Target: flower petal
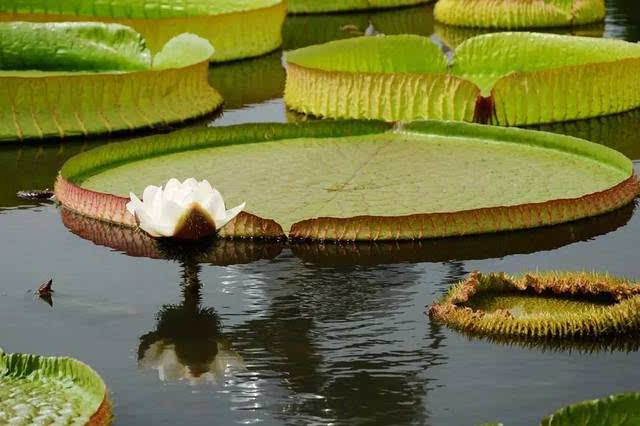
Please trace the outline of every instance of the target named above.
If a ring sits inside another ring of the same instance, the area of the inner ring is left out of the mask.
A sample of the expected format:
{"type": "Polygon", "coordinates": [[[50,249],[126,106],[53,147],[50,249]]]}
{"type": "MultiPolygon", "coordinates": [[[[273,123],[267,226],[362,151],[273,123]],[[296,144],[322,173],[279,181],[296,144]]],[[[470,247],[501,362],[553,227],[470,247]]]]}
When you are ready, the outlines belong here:
{"type": "Polygon", "coordinates": [[[222,228],[237,216],[241,212],[242,212],[246,205],[246,203],[242,203],[242,204],[232,209],[226,211],[224,219],[219,220],[214,218],[216,229],[219,230],[222,228]]]}
{"type": "Polygon", "coordinates": [[[143,208],[143,204],[141,201],[134,193],[130,192],[130,201],[126,204],[126,208],[129,212],[131,214],[135,216],[137,210],[139,210],[143,208]]]}

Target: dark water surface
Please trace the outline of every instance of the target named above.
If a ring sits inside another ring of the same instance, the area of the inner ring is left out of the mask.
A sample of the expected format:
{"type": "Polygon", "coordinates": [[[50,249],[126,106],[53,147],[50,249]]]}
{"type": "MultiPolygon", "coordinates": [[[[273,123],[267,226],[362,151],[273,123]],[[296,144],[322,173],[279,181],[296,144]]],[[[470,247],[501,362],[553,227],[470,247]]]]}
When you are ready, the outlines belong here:
{"type": "MultiPolygon", "coordinates": [[[[405,244],[333,245],[231,245],[212,248],[206,260],[182,253],[174,260],[150,259],[167,255],[167,251],[125,233],[119,234],[50,206],[17,200],[16,190],[51,187],[58,168],[69,156],[104,142],[73,143],[0,147],[0,346],[7,351],[75,356],[97,368],[112,391],[117,425],[301,424],[401,424],[472,425],[501,419],[506,425],[532,425],[562,405],[640,388],[638,344],[628,341],[604,349],[596,344],[580,348],[526,347],[470,339],[429,320],[423,311],[454,282],[474,270],[518,273],[532,269],[597,270],[628,277],[639,277],[640,215],[634,205],[602,217],[546,229],[484,237],[405,244]],[[53,277],[56,291],[52,308],[27,291],[53,277]]],[[[280,98],[285,80],[278,52],[266,57],[212,68],[211,78],[228,100],[228,111],[212,125],[291,119],[280,98]]],[[[358,34],[372,24],[378,31],[431,34],[435,31],[430,6],[382,13],[293,18],[287,23],[286,46],[291,47],[358,34]]],[[[546,129],[584,136],[618,149],[634,159],[640,159],[640,111],[546,129]]],[[[640,5],[634,0],[610,1],[604,36],[640,40],[640,5]]]]}

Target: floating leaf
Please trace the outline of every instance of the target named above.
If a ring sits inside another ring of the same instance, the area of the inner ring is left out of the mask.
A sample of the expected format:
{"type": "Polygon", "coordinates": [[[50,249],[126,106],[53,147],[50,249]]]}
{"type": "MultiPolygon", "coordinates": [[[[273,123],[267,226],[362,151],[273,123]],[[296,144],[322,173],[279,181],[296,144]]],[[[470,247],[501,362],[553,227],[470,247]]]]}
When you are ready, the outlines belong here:
{"type": "Polygon", "coordinates": [[[640,330],[640,287],[628,281],[605,275],[582,273],[530,273],[520,277],[510,277],[503,274],[493,274],[485,275],[474,272],[465,280],[454,286],[443,299],[433,304],[429,311],[431,317],[459,330],[481,336],[511,336],[517,338],[552,338],[556,339],[573,338],[593,338],[637,334],[640,330]]]}
{"type": "Polygon", "coordinates": [[[222,98],[207,82],[208,63],[211,47],[208,42],[195,36],[181,35],[167,43],[167,49],[158,54],[152,69],[152,61],[143,39],[131,29],[117,24],[87,23],[49,23],[43,24],[18,22],[14,23],[0,23],[0,131],[0,141],[10,141],[101,134],[180,122],[212,112],[222,104],[222,98]]]}
{"type": "Polygon", "coordinates": [[[584,38],[535,33],[497,33],[470,38],[455,50],[453,63],[450,67],[440,49],[428,38],[408,35],[353,38],[295,50],[287,54],[287,79],[285,91],[285,103],[296,111],[323,117],[382,119],[388,121],[408,121],[425,118],[485,122],[503,125],[527,125],[580,119],[626,111],[640,106],[640,79],[635,78],[640,69],[640,45],[619,40],[584,38]]]}
{"type": "Polygon", "coordinates": [[[155,53],[161,50],[170,39],[182,33],[194,33],[210,41],[216,51],[211,57],[212,61],[225,61],[261,55],[276,49],[282,44],[281,29],[286,13],[286,2],[281,0],[192,0],[186,1],[164,0],[111,0],[107,2],[100,0],[32,0],[22,1],[0,2],[0,20],[45,22],[56,21],[87,21],[116,22],[132,27],[144,36],[151,51],[155,53]]]}
{"type": "Polygon", "coordinates": [[[465,27],[498,28],[505,29],[568,26],[586,24],[604,20],[606,13],[605,0],[499,0],[495,1],[477,0],[438,0],[435,9],[435,18],[440,22],[450,25],[465,27]]]}
{"type": "Polygon", "coordinates": [[[628,426],[640,424],[640,393],[624,393],[597,400],[586,401],[566,407],[543,419],[541,425],[544,426],[572,426],[576,425],[587,426],[598,426],[602,425],[613,426],[628,426]]]}
{"type": "Polygon", "coordinates": [[[381,122],[315,122],[300,124],[264,124],[181,131],[172,134],[105,146],[72,158],[63,167],[56,186],[58,200],[72,210],[102,220],[133,226],[135,221],[125,208],[130,190],[139,193],[147,185],[162,182],[173,176],[206,178],[224,193],[230,205],[247,200],[246,213],[229,223],[220,233],[225,237],[278,238],[286,234],[293,238],[328,240],[405,240],[487,233],[557,224],[605,213],[630,203],[638,193],[639,187],[630,161],[622,155],[605,147],[574,138],[540,132],[447,122],[417,122],[395,130],[381,122]]]}
{"type": "Polygon", "coordinates": [[[74,359],[22,354],[6,354],[0,350],[0,424],[28,425],[33,424],[76,424],[107,425],[111,423],[111,409],[105,384],[97,373],[83,363],[74,359]]]}

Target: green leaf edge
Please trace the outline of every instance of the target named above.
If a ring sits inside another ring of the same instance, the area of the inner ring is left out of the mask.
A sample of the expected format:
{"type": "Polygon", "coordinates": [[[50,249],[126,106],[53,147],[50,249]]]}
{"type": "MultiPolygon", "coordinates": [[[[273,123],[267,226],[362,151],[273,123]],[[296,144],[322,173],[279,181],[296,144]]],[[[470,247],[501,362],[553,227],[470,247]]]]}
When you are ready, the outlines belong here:
{"type": "MultiPolygon", "coordinates": [[[[640,404],[640,393],[636,392],[628,392],[626,393],[618,394],[599,399],[589,400],[567,406],[560,409],[554,413],[544,418],[541,422],[541,426],[568,425],[576,424],[572,419],[576,412],[587,411],[591,411],[595,410],[601,413],[609,409],[611,404],[624,404],[622,405],[632,404],[636,405],[640,404]]],[[[599,426],[603,423],[597,423],[589,422],[581,426],[599,426]]],[[[628,423],[606,423],[610,426],[620,426],[628,423]]]]}
{"type": "Polygon", "coordinates": [[[68,357],[50,357],[38,355],[17,353],[9,354],[0,349],[0,377],[22,378],[32,380],[43,380],[61,378],[71,379],[76,384],[88,392],[91,396],[95,405],[89,415],[88,422],[90,417],[97,413],[100,407],[107,397],[107,387],[100,375],[88,365],[76,359],[68,357]]]}

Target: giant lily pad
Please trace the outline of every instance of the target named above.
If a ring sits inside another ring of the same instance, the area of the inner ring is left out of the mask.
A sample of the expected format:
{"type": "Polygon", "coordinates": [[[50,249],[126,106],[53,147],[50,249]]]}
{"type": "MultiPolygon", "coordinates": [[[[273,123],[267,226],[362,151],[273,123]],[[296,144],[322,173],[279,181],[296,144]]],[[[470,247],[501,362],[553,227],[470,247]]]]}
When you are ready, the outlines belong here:
{"type": "Polygon", "coordinates": [[[640,329],[640,287],[627,281],[609,276],[583,273],[534,273],[515,278],[499,274],[482,275],[476,272],[471,274],[466,280],[453,287],[443,299],[435,303],[428,312],[430,316],[460,330],[480,336],[500,335],[521,338],[595,338],[619,335],[637,334],[640,329]]]}
{"type": "Polygon", "coordinates": [[[429,0],[289,0],[289,4],[288,8],[290,13],[320,13],[355,10],[372,9],[390,8],[420,4],[429,0]]]}
{"type": "Polygon", "coordinates": [[[288,16],[283,27],[283,47],[285,51],[341,39],[352,38],[364,35],[368,33],[397,34],[413,34],[429,36],[434,32],[433,5],[419,5],[419,6],[407,7],[396,9],[384,9],[345,13],[316,14],[294,15],[288,16]]]}
{"type": "Polygon", "coordinates": [[[130,190],[140,194],[145,185],[165,183],[171,177],[183,178],[190,176],[207,179],[219,189],[230,205],[247,200],[247,210],[219,232],[222,237],[278,238],[287,235],[293,238],[327,240],[405,240],[487,233],[557,224],[605,213],[630,203],[638,193],[639,187],[630,160],[611,149],[578,139],[541,132],[458,123],[436,122],[417,122],[397,130],[382,122],[314,122],[301,124],[263,124],[183,131],[124,143],[107,145],[72,158],[63,166],[56,185],[56,194],[60,202],[71,209],[88,216],[133,227],[136,221],[125,209],[130,190]]]}
{"type": "Polygon", "coordinates": [[[133,257],[178,260],[186,256],[198,263],[208,263],[221,266],[237,264],[245,264],[261,260],[272,260],[279,256],[284,247],[288,247],[293,255],[308,263],[322,266],[339,267],[345,266],[427,262],[441,262],[499,258],[509,255],[531,253],[555,249],[570,244],[591,239],[614,231],[629,222],[635,207],[630,205],[607,214],[570,223],[538,229],[467,237],[418,241],[346,242],[329,243],[310,241],[262,241],[218,239],[191,243],[156,240],[137,229],[97,220],[73,212],[63,207],[61,211],[62,222],[72,233],[97,245],[104,246],[133,257]]]}
{"type": "Polygon", "coordinates": [[[69,358],[61,358],[22,354],[6,354],[0,350],[0,424],[23,425],[41,424],[106,425],[111,424],[111,409],[105,384],[97,373],[82,362],[69,358]]]}
{"type": "Polygon", "coordinates": [[[496,33],[471,38],[455,50],[453,64],[449,64],[439,47],[427,38],[411,35],[354,38],[298,49],[287,54],[287,77],[285,100],[288,106],[297,111],[323,117],[342,118],[372,118],[390,121],[407,121],[424,118],[484,122],[502,125],[522,125],[546,123],[587,118],[625,111],[640,106],[640,79],[636,78],[640,68],[640,45],[618,40],[585,38],[535,33],[496,33]]]}
{"type": "Polygon", "coordinates": [[[0,24],[0,141],[102,134],[179,122],[210,113],[221,105],[223,99],[207,82],[208,58],[213,50],[207,41],[193,35],[183,34],[169,41],[163,50],[152,58],[143,38],[130,28],[116,24],[86,23],[60,23],[40,24],[18,22],[0,24]]]}
{"type": "Polygon", "coordinates": [[[281,29],[286,13],[286,2],[279,0],[227,0],[221,1],[199,0],[180,1],[170,0],[113,0],[106,2],[99,0],[36,0],[0,2],[0,20],[45,22],[58,21],[96,21],[123,24],[134,28],[144,36],[150,49],[154,53],[160,51],[167,42],[176,35],[187,32],[196,34],[209,40],[216,49],[211,57],[211,61],[225,61],[261,55],[276,49],[281,45],[281,29]]]}
{"type": "Polygon", "coordinates": [[[596,400],[586,401],[563,408],[542,420],[541,426],[571,426],[575,425],[588,426],[597,426],[601,425],[616,426],[628,426],[640,424],[640,393],[624,393],[596,400]]]}
{"type": "Polygon", "coordinates": [[[604,20],[606,13],[605,0],[499,0],[495,1],[477,0],[439,0],[435,8],[435,18],[439,21],[449,25],[468,27],[500,28],[505,29],[580,25],[604,20]]]}

